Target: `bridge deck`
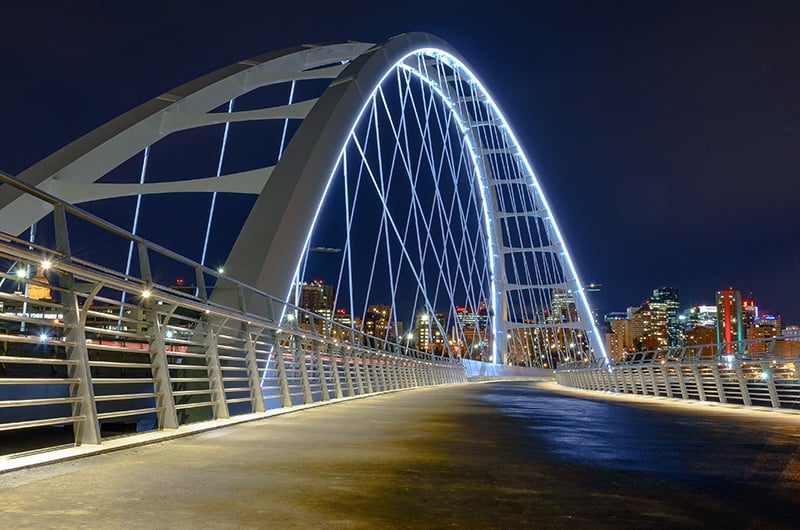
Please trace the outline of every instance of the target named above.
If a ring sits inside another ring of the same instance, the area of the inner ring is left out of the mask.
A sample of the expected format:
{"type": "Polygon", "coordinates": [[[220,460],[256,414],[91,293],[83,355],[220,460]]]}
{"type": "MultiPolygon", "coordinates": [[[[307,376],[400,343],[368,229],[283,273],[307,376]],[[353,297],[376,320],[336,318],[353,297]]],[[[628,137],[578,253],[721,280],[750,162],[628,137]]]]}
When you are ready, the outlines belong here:
{"type": "Polygon", "coordinates": [[[727,526],[791,527],[800,508],[800,458],[797,441],[800,417],[766,413],[757,416],[714,408],[643,404],[553,391],[551,384],[527,382],[456,385],[388,394],[326,406],[166,442],[0,475],[0,527],[230,527],[503,527],[586,527],[599,528],[727,526]]]}

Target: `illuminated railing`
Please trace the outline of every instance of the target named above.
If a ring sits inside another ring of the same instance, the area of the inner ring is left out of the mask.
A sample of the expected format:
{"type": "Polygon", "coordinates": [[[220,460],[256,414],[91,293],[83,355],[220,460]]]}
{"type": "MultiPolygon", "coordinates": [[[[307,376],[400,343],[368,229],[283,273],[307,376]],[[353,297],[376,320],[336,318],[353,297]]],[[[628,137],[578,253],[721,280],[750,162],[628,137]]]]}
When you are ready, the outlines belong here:
{"type": "Polygon", "coordinates": [[[623,360],[609,363],[571,363],[559,366],[555,373],[555,380],[561,385],[596,391],[644,395],[782,409],[800,409],[800,341],[785,337],[779,337],[633,353],[623,360]]]}
{"type": "Polygon", "coordinates": [[[180,429],[182,425],[207,420],[224,420],[236,415],[404,388],[466,381],[464,368],[457,360],[444,358],[372,337],[298,308],[111,225],[83,211],[0,173],[0,180],[53,207],[53,249],[0,232],[0,258],[6,266],[0,270],[0,455],[47,447],[55,439],[77,444],[99,444],[123,431],[180,429]],[[131,242],[139,263],[128,276],[74,253],[69,228],[89,225],[100,229],[103,234],[131,242]],[[166,286],[153,276],[154,269],[195,278],[196,287],[166,286]],[[45,437],[44,432],[58,431],[67,436],[45,437]],[[235,308],[219,300],[236,300],[235,308]]]}

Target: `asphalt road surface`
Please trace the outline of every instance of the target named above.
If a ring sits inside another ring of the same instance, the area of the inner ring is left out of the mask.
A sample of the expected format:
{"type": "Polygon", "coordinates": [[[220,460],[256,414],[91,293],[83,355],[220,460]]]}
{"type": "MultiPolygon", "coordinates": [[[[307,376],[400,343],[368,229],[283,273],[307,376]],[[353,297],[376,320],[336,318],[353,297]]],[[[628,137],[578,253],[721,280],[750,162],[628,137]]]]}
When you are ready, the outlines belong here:
{"type": "Polygon", "coordinates": [[[800,416],[764,412],[757,414],[698,405],[673,405],[664,401],[643,403],[558,392],[553,384],[526,382],[497,382],[405,391],[339,403],[174,440],[0,475],[0,528],[616,528],[800,528],[800,416]]]}

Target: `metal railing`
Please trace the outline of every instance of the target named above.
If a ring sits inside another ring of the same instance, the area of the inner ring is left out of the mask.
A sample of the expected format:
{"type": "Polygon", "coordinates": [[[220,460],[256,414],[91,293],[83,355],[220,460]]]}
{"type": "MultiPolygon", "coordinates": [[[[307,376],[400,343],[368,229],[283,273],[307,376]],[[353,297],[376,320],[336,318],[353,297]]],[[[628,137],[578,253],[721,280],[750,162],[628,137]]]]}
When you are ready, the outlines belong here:
{"type": "Polygon", "coordinates": [[[787,337],[779,337],[633,353],[616,362],[579,363],[575,362],[559,366],[555,373],[556,382],[561,385],[595,391],[655,396],[779,409],[800,409],[800,341],[787,337]]]}
{"type": "Polygon", "coordinates": [[[0,455],[52,446],[44,431],[66,434],[51,438],[78,444],[100,444],[107,438],[128,431],[177,429],[186,424],[285,407],[405,388],[465,381],[465,370],[458,360],[441,357],[366,335],[280,300],[107,223],[83,211],[0,173],[0,180],[36,198],[54,209],[52,249],[0,232],[0,286],[0,378],[0,455]],[[139,262],[128,275],[76,254],[69,229],[90,226],[132,245],[139,262]],[[195,277],[196,287],[168,286],[158,282],[151,271],[157,269],[195,277]]]}

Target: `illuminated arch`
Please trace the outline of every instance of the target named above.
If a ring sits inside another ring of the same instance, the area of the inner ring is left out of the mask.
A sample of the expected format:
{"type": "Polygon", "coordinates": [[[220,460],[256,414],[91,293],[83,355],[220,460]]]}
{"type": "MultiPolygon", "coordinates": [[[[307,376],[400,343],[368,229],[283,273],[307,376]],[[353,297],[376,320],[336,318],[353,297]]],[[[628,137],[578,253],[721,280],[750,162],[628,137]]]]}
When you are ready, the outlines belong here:
{"type": "MultiPolygon", "coordinates": [[[[466,149],[473,169],[467,170],[479,198],[484,227],[477,231],[486,239],[480,248],[488,268],[476,281],[487,283],[474,298],[485,297],[490,307],[493,360],[541,364],[543,342],[565,353],[560,357],[574,360],[582,356],[605,357],[578,274],[539,183],[501,110],[461,56],[442,40],[426,33],[403,34],[379,45],[352,42],[290,49],[243,61],[203,77],[159,97],[106,124],[22,173],[20,179],[75,202],[130,195],[171,192],[226,191],[259,194],[224,266],[228,274],[263,291],[282,296],[299,280],[298,271],[309,249],[315,221],[330,186],[346,162],[346,151],[358,145],[356,130],[376,107],[380,85],[394,74],[422,88],[429,100],[435,98],[449,116],[447,123],[461,132],[458,149],[466,149]],[[248,120],[303,120],[283,151],[275,165],[235,174],[216,173],[174,183],[94,184],[97,179],[142,150],[146,161],[149,147],[176,131],[248,120]],[[252,90],[272,84],[307,79],[333,79],[318,98],[261,109],[234,112],[231,102],[227,113],[209,112],[252,90]]],[[[8,232],[19,233],[48,212],[8,189],[0,189],[0,222],[8,232]]],[[[231,292],[214,292],[214,300],[235,305],[231,292]]],[[[389,236],[389,203],[385,201],[381,222],[389,236]]],[[[434,304],[427,302],[429,311],[434,312],[434,304]]]]}

